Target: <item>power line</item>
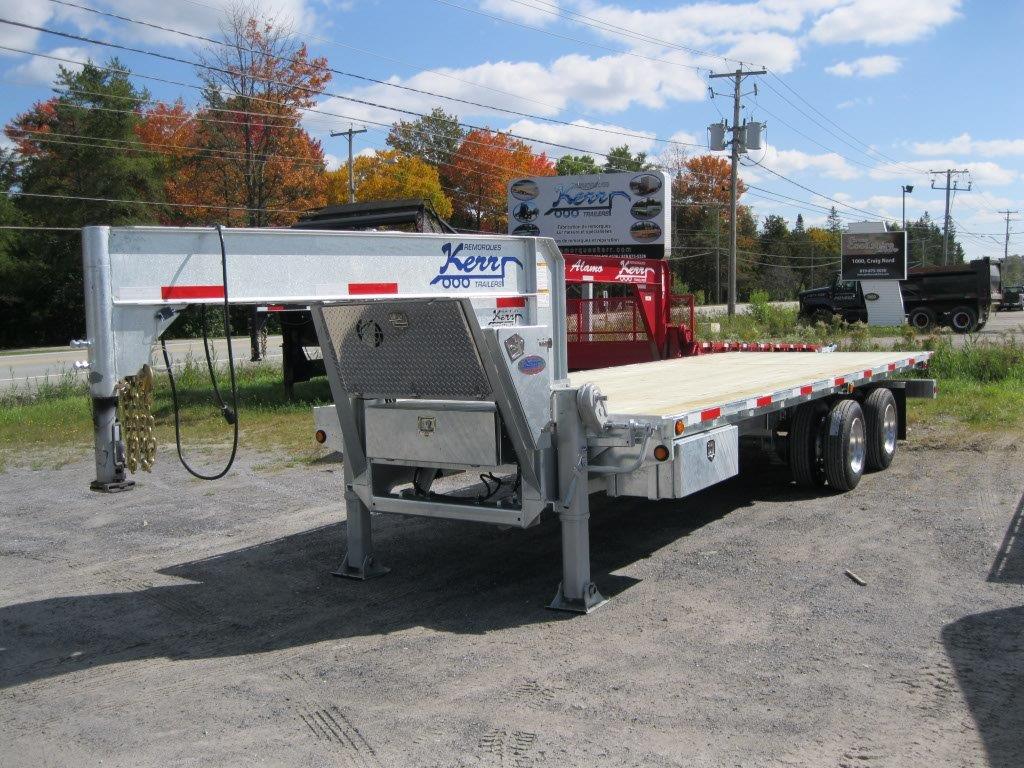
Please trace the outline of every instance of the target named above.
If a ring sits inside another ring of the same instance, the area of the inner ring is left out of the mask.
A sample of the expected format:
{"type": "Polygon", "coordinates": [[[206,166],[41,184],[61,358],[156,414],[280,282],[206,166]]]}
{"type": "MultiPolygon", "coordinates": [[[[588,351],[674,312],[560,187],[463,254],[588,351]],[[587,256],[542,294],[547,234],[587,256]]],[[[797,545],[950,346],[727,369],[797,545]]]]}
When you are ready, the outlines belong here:
{"type": "MultiPolygon", "coordinates": [[[[505,108],[442,94],[342,70],[327,66],[326,69],[334,74],[383,86],[475,107],[489,111],[561,125],[629,138],[651,140],[672,145],[685,146],[698,146],[697,144],[670,139],[663,139],[630,132],[578,123],[505,108]]],[[[188,32],[167,26],[97,9],[65,0],[48,0],[52,3],[74,8],[101,16],[166,32],[207,43],[266,57],[270,55],[256,49],[188,32]]],[[[298,60],[293,57],[280,57],[293,63],[298,60]]],[[[337,98],[346,98],[337,94],[327,94],[337,98]]]]}
{"type": "MultiPolygon", "coordinates": [[[[193,67],[229,75],[233,74],[231,70],[162,53],[60,31],[16,21],[0,17],[0,23],[53,35],[64,38],[149,56],[193,67]]],[[[425,119],[428,115],[416,111],[322,90],[291,84],[270,78],[251,75],[254,79],[299,90],[313,96],[319,95],[425,119]]],[[[607,157],[609,154],[519,134],[508,131],[501,131],[504,135],[523,141],[536,143],[582,153],[607,157]]],[[[471,130],[491,132],[489,128],[459,121],[458,126],[471,130]]],[[[374,122],[366,119],[360,122],[374,122]]]]}

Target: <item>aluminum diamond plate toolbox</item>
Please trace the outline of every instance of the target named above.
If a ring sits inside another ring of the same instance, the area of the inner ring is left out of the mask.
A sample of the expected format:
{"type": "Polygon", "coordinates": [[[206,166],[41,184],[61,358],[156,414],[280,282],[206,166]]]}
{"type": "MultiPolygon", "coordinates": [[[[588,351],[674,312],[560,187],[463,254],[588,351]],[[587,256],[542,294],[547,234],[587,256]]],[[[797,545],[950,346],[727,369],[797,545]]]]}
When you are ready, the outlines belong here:
{"type": "Polygon", "coordinates": [[[455,300],[413,301],[379,301],[323,307],[324,320],[338,363],[338,373],[347,391],[365,398],[408,398],[466,400],[490,398],[491,389],[461,304],[455,300]]]}

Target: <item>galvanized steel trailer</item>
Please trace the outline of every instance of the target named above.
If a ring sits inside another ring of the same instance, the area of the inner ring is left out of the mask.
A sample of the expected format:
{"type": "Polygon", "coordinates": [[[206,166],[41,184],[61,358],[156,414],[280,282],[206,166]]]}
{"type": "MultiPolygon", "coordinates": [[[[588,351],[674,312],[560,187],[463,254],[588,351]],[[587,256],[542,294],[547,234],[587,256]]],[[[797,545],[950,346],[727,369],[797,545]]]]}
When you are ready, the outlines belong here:
{"type": "Polygon", "coordinates": [[[542,238],[223,229],[228,286],[221,277],[222,255],[217,232],[208,228],[88,227],[83,232],[87,324],[88,376],[93,405],[96,465],[95,490],[129,488],[117,409],[117,384],[149,362],[153,344],[188,304],[230,304],[301,303],[311,306],[343,440],[347,549],[338,574],[363,579],[386,573],[374,553],[371,512],[397,513],[528,527],[549,509],[560,515],[564,577],[551,607],[585,613],[604,601],[589,574],[589,494],[601,491],[611,495],[677,500],[738,474],[740,437],[767,445],[786,457],[798,483],[844,491],[855,486],[865,468],[887,467],[904,432],[906,396],[935,396],[933,381],[894,381],[894,376],[925,364],[929,353],[735,353],[669,360],[574,373],[567,372],[564,263],[553,241],[542,238]],[[451,476],[482,473],[486,493],[447,492],[444,485],[451,476]],[[501,467],[515,474],[500,480],[501,467]]]}

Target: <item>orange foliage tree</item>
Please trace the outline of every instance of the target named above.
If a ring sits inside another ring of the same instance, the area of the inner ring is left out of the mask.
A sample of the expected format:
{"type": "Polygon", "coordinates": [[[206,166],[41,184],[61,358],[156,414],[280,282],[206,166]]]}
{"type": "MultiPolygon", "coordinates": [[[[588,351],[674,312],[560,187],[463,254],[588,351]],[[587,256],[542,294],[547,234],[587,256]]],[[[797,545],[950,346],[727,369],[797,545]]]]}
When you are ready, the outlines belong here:
{"type": "Polygon", "coordinates": [[[508,182],[522,176],[542,176],[555,174],[555,164],[543,153],[535,155],[527,144],[502,133],[485,130],[472,130],[465,136],[450,163],[444,168],[443,175],[452,185],[450,192],[454,209],[454,221],[459,225],[483,231],[504,232],[506,227],[506,189],[508,182]]]}
{"type": "Polygon", "coordinates": [[[249,18],[242,9],[229,10],[222,28],[222,45],[212,46],[203,53],[197,73],[205,85],[204,105],[191,115],[180,102],[172,107],[160,106],[146,112],[137,133],[143,141],[167,156],[168,168],[166,191],[169,202],[185,205],[168,214],[174,223],[221,221],[238,226],[287,225],[294,222],[300,211],[324,205],[326,185],[322,147],[300,125],[301,109],[314,105],[316,96],[331,77],[324,58],[310,58],[305,45],[296,43],[289,28],[249,18]]]}

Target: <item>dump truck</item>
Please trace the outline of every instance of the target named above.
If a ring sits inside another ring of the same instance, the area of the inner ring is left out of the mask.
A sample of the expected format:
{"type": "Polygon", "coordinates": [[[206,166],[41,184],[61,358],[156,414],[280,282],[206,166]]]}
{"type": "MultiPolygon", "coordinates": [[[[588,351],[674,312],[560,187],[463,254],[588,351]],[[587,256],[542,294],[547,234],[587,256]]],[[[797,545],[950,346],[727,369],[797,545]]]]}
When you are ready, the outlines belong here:
{"type": "MultiPolygon", "coordinates": [[[[959,265],[919,267],[909,270],[907,279],[901,282],[901,291],[908,324],[920,331],[927,331],[940,324],[949,327],[957,333],[971,333],[983,328],[993,310],[1002,300],[1001,273],[999,263],[986,258],[959,265]]],[[[848,322],[866,322],[868,316],[864,292],[859,281],[846,281],[837,275],[830,285],[803,291],[799,294],[799,313],[806,319],[828,321],[836,315],[848,322]]]]}
{"type": "MultiPolygon", "coordinates": [[[[741,445],[761,446],[783,458],[796,484],[828,493],[852,492],[865,472],[886,470],[906,435],[906,399],[936,396],[932,379],[902,377],[926,366],[930,352],[805,353],[743,352],[677,357],[577,372],[568,370],[565,260],[552,239],[534,237],[425,235],[256,229],[91,226],[82,233],[87,337],[72,344],[85,350],[93,418],[96,491],[130,491],[134,472],[155,455],[146,407],[152,349],[162,335],[188,305],[223,307],[283,303],[309,306],[323,356],[344,450],[343,479],[337,490],[346,515],[346,544],[336,575],[365,580],[388,573],[373,537],[373,515],[389,513],[525,528],[556,514],[561,530],[562,580],[549,607],[586,614],[605,601],[591,577],[589,527],[591,493],[677,503],[693,496],[739,474],[741,445]],[[516,309],[494,325],[495,309],[516,309]]],[[[225,418],[237,428],[246,414],[225,410],[225,418]]]]}

